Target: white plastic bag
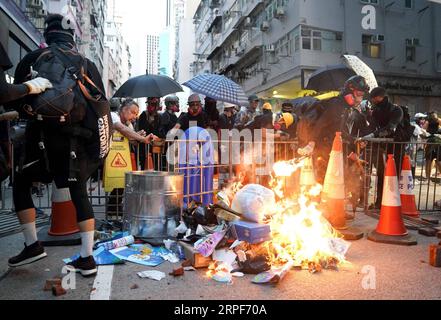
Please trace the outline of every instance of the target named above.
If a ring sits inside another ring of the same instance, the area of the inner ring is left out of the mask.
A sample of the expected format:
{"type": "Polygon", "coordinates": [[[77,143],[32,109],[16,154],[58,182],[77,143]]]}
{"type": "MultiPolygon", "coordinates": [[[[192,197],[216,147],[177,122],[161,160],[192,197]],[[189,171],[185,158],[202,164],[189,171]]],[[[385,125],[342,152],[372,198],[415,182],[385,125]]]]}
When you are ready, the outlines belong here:
{"type": "Polygon", "coordinates": [[[266,213],[270,215],[270,212],[265,212],[275,207],[275,195],[273,191],[260,185],[254,184],[249,184],[244,187],[236,193],[232,203],[232,209],[237,212],[242,214],[246,219],[257,222],[262,222],[263,219],[266,213]]]}

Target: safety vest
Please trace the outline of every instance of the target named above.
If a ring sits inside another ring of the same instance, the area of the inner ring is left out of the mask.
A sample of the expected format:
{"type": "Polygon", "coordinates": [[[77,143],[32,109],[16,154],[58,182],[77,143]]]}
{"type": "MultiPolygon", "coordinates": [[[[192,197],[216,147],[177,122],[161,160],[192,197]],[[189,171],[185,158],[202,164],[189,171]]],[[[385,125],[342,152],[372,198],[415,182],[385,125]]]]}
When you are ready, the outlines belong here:
{"type": "Polygon", "coordinates": [[[114,131],[112,138],[112,142],[109,153],[105,161],[104,170],[104,180],[103,178],[104,188],[105,192],[110,192],[116,188],[124,188],[125,184],[125,173],[133,170],[131,158],[129,140],[118,132],[119,131],[114,131]]]}

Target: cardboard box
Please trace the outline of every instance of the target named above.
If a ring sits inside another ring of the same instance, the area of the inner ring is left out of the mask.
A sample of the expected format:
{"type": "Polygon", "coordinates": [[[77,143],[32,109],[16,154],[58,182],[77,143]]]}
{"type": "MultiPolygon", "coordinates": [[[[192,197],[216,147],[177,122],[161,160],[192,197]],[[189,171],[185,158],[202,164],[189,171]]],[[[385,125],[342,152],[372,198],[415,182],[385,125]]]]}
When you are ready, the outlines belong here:
{"type": "Polygon", "coordinates": [[[251,244],[261,243],[266,241],[271,240],[271,232],[270,225],[256,223],[243,221],[236,221],[232,223],[232,234],[236,239],[241,241],[245,241],[251,244]]]}
{"type": "Polygon", "coordinates": [[[180,246],[181,245],[184,250],[185,255],[187,260],[191,261],[193,267],[196,268],[205,268],[209,266],[210,262],[212,262],[212,260],[211,256],[209,257],[205,257],[203,256],[194,249],[193,244],[181,241],[179,241],[180,246]]]}

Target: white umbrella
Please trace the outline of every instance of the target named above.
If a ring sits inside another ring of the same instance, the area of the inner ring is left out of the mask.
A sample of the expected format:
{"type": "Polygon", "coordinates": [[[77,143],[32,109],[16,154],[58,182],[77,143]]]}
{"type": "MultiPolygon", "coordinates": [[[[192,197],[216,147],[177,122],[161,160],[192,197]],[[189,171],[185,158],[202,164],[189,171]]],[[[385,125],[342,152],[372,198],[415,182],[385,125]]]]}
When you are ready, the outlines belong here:
{"type": "Polygon", "coordinates": [[[374,88],[378,87],[378,84],[374,73],[372,69],[364,62],[358,57],[353,55],[344,55],[344,58],[346,63],[349,67],[353,69],[356,74],[361,76],[364,77],[370,88],[370,90],[374,89],[374,88]]]}

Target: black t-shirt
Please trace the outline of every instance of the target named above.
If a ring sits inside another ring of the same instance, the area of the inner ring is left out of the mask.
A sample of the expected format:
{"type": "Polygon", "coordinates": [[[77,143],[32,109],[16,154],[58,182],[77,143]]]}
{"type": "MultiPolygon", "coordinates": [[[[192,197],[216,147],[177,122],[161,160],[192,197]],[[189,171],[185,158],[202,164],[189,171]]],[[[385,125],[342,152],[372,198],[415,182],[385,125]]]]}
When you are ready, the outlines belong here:
{"type": "Polygon", "coordinates": [[[6,51],[1,43],[0,44],[0,68],[4,70],[2,71],[6,71],[11,68],[13,67],[12,63],[9,58],[6,51]]]}
{"type": "Polygon", "coordinates": [[[204,129],[208,127],[209,122],[209,118],[205,112],[203,110],[198,116],[194,116],[190,115],[187,113],[182,113],[178,119],[177,123],[180,125],[180,129],[185,132],[189,127],[190,126],[190,122],[196,122],[198,127],[204,128],[204,129]]]}

